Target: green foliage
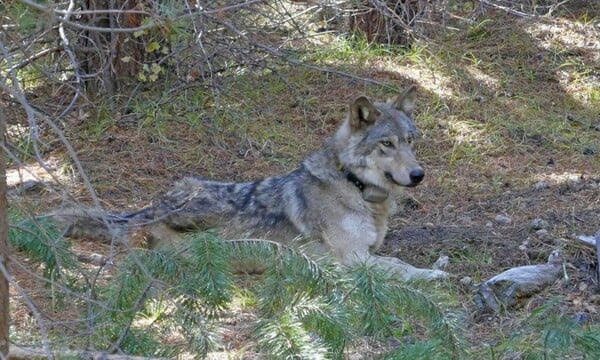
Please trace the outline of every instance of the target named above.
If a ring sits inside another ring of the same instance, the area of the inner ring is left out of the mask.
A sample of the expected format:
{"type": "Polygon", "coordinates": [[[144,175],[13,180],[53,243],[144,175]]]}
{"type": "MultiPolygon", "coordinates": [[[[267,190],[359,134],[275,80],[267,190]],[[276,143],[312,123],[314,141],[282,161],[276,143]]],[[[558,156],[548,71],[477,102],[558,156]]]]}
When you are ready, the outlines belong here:
{"type": "Polygon", "coordinates": [[[357,317],[356,321],[361,324],[362,330],[366,335],[371,336],[380,337],[384,335],[390,335],[395,321],[400,319],[396,319],[393,307],[390,307],[394,298],[394,286],[390,276],[379,271],[373,266],[369,266],[365,265],[357,268],[352,273],[351,281],[354,286],[352,293],[352,298],[359,307],[356,310],[357,317]]]}
{"type": "Polygon", "coordinates": [[[385,358],[397,360],[413,360],[420,359],[425,360],[444,359],[448,359],[448,354],[440,354],[439,350],[440,342],[432,341],[417,341],[415,342],[404,346],[390,353],[385,358]]]}
{"type": "MultiPolygon", "coordinates": [[[[361,266],[349,272],[343,271],[325,258],[317,261],[306,256],[302,249],[293,249],[266,241],[221,241],[210,232],[189,235],[184,243],[174,247],[166,246],[152,250],[140,249],[130,250],[114,269],[109,282],[90,281],[84,292],[96,294],[86,309],[92,332],[89,338],[97,349],[116,350],[144,356],[172,356],[180,352],[183,344],[164,343],[164,339],[174,334],[185,339],[185,350],[204,357],[220,344],[218,328],[236,302],[236,278],[230,266],[242,258],[246,264],[260,264],[264,272],[255,286],[247,287],[244,297],[254,299],[245,303],[248,311],[257,313],[253,336],[262,352],[279,359],[299,359],[342,358],[357,342],[377,341],[391,358],[409,358],[410,354],[443,354],[448,358],[456,357],[458,341],[446,317],[427,296],[397,281],[391,276],[372,266],[361,266]],[[413,332],[411,324],[421,324],[430,329],[422,340],[399,348],[396,341],[413,332]]],[[[52,225],[43,219],[24,222],[10,229],[11,241],[15,247],[43,264],[46,275],[55,279],[74,266],[75,261],[67,244],[52,225]]],[[[581,336],[577,341],[593,345],[589,337],[581,336]]]]}
{"type": "Polygon", "coordinates": [[[192,254],[192,282],[199,285],[194,289],[188,288],[184,289],[188,291],[193,291],[194,295],[205,300],[208,310],[207,315],[214,317],[218,316],[219,311],[226,309],[231,300],[232,291],[234,284],[231,272],[229,268],[230,262],[224,246],[216,236],[210,233],[202,233],[194,236],[189,236],[192,254]]]}
{"type": "Polygon", "coordinates": [[[4,13],[8,15],[11,19],[16,19],[20,29],[23,31],[31,31],[41,26],[40,19],[40,14],[32,10],[28,7],[20,2],[12,1],[9,2],[2,2],[0,5],[0,10],[4,13]]]}
{"type": "Polygon", "coordinates": [[[342,301],[342,288],[338,285],[343,283],[339,273],[324,258],[322,262],[317,262],[307,257],[303,253],[268,242],[253,242],[249,244],[237,244],[237,250],[251,256],[245,249],[263,254],[262,258],[270,259],[261,286],[257,289],[258,307],[261,319],[257,326],[256,333],[261,347],[278,358],[309,358],[340,357],[350,336],[350,325],[346,308],[342,301]]]}
{"type": "MultiPolygon", "coordinates": [[[[105,289],[103,307],[94,309],[94,317],[98,314],[103,320],[102,339],[108,339],[109,343],[120,342],[124,344],[141,341],[136,334],[142,334],[145,338],[149,334],[142,331],[144,314],[155,313],[151,318],[162,327],[185,333],[192,348],[200,354],[205,354],[216,344],[212,336],[211,326],[231,301],[233,281],[223,247],[215,236],[209,233],[203,233],[189,238],[186,246],[177,250],[167,247],[155,250],[133,250],[119,267],[114,283],[105,289]],[[164,302],[164,306],[155,307],[155,297],[164,302]]],[[[145,352],[135,352],[145,355],[158,355],[145,352]]]]}
{"type": "Polygon", "coordinates": [[[396,280],[373,266],[362,266],[350,272],[343,272],[326,259],[315,261],[305,255],[301,249],[292,249],[267,241],[237,241],[223,242],[210,233],[189,235],[182,247],[131,251],[119,266],[112,282],[100,290],[98,306],[92,308],[89,317],[96,319],[98,330],[95,338],[96,348],[119,348],[128,353],[150,356],[170,356],[178,351],[174,346],[157,346],[164,334],[178,334],[186,339],[188,350],[204,357],[219,344],[218,327],[221,321],[229,316],[229,310],[235,303],[236,276],[232,273],[231,264],[236,264],[238,259],[245,259],[246,265],[260,264],[265,271],[256,284],[244,290],[256,301],[244,303],[257,313],[253,335],[261,351],[275,358],[298,359],[341,358],[360,339],[379,342],[390,356],[400,358],[419,353],[443,354],[448,358],[456,357],[458,342],[445,316],[428,297],[396,280]],[[425,325],[429,330],[422,341],[398,349],[394,341],[412,332],[409,323],[425,325]]]}
{"type": "Polygon", "coordinates": [[[44,267],[43,275],[46,277],[54,280],[65,277],[64,270],[73,269],[76,265],[76,261],[70,251],[70,247],[53,224],[45,219],[41,218],[39,219],[32,219],[23,221],[9,228],[9,240],[13,248],[26,253],[35,261],[40,262],[44,267]]]}
{"type": "Polygon", "coordinates": [[[552,301],[541,307],[541,311],[534,314],[529,321],[541,336],[536,342],[537,346],[536,352],[542,354],[544,359],[561,359],[568,355],[578,353],[586,357],[595,358],[600,358],[600,328],[597,326],[583,326],[575,321],[573,317],[561,315],[556,311],[556,305],[552,301]]]}
{"type": "Polygon", "coordinates": [[[350,297],[354,303],[354,308],[352,312],[356,326],[360,326],[365,335],[381,340],[388,340],[411,334],[411,324],[426,324],[428,329],[427,334],[427,341],[420,342],[404,347],[393,349],[389,355],[393,358],[420,358],[418,354],[425,351],[428,358],[459,358],[462,352],[460,340],[457,335],[457,327],[450,317],[442,312],[432,299],[408,285],[398,281],[391,275],[383,272],[378,268],[372,265],[364,265],[354,269],[351,273],[351,282],[352,290],[350,297]]]}
{"type": "Polygon", "coordinates": [[[550,300],[535,310],[523,324],[521,329],[513,334],[510,339],[500,344],[497,348],[500,352],[519,352],[527,359],[563,359],[568,357],[579,358],[600,358],[600,328],[596,325],[587,325],[578,323],[574,317],[561,314],[558,308],[561,298],[557,297],[550,300]]]}

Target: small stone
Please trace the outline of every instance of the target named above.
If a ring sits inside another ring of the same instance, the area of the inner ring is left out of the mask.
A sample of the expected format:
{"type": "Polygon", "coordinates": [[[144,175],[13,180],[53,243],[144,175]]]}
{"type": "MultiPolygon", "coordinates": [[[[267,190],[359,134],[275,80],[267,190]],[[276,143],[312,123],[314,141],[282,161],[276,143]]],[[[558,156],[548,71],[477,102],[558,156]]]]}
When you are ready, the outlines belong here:
{"type": "Polygon", "coordinates": [[[539,229],[541,230],[538,230],[534,233],[539,237],[544,237],[549,235],[548,230],[544,229],[539,229]]]}
{"type": "Polygon", "coordinates": [[[493,227],[493,223],[491,222],[487,222],[485,225],[486,227],[491,228],[493,227]]]}
{"type": "Polygon", "coordinates": [[[593,146],[586,146],[583,151],[583,155],[593,155],[597,153],[597,149],[593,146]]]}
{"type": "Polygon", "coordinates": [[[459,283],[462,285],[469,286],[473,284],[473,279],[467,275],[459,280],[459,283]]]}
{"type": "Polygon", "coordinates": [[[523,355],[521,351],[513,350],[508,350],[506,351],[505,351],[501,359],[504,360],[519,360],[523,359],[523,355]]]}
{"type": "Polygon", "coordinates": [[[575,323],[580,325],[586,323],[589,319],[589,315],[585,312],[579,311],[574,314],[573,319],[575,323]]]}
{"type": "Polygon", "coordinates": [[[548,185],[543,181],[539,181],[535,184],[534,189],[536,190],[540,190],[548,188],[548,185]]]}
{"type": "Polygon", "coordinates": [[[507,225],[511,223],[512,221],[510,217],[503,215],[500,214],[495,217],[495,221],[499,224],[503,225],[507,225]]]}
{"type": "Polygon", "coordinates": [[[552,252],[548,257],[548,264],[561,264],[562,266],[563,260],[560,251],[555,249],[552,252]]]}
{"type": "Polygon", "coordinates": [[[549,227],[549,223],[548,222],[544,220],[539,218],[536,218],[531,221],[530,225],[533,230],[547,229],[549,227]]]}
{"type": "Polygon", "coordinates": [[[521,245],[517,248],[519,248],[519,250],[524,252],[528,250],[526,249],[528,249],[526,245],[521,245]]]}
{"type": "Polygon", "coordinates": [[[473,221],[471,217],[466,215],[462,216],[461,216],[457,219],[464,225],[472,225],[473,223],[473,221]]]}
{"type": "Polygon", "coordinates": [[[587,245],[595,248],[596,246],[596,241],[595,236],[580,235],[575,238],[579,241],[579,242],[585,245],[587,245]]]}

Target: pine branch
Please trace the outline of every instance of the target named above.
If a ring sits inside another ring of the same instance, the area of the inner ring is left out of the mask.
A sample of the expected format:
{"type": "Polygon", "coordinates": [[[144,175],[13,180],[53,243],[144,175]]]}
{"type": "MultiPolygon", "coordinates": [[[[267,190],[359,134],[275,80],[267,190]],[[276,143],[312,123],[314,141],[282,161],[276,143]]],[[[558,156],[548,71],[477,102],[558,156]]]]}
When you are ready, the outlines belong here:
{"type": "Polygon", "coordinates": [[[390,285],[392,281],[390,276],[382,271],[374,265],[363,264],[354,268],[351,273],[351,277],[352,291],[351,298],[356,307],[357,321],[360,325],[365,335],[377,337],[389,336],[393,327],[393,323],[396,319],[391,306],[393,298],[392,288],[390,285]]]}
{"type": "Polygon", "coordinates": [[[393,302],[398,304],[397,310],[401,316],[410,315],[426,322],[429,330],[429,335],[433,341],[439,341],[439,345],[438,349],[449,349],[450,353],[443,356],[447,359],[449,355],[454,359],[458,359],[462,357],[463,353],[463,346],[462,342],[458,336],[458,331],[456,323],[450,314],[444,313],[434,301],[428,296],[419,291],[400,283],[395,283],[393,292],[398,300],[393,302]]]}
{"type": "Polygon", "coordinates": [[[35,260],[44,264],[44,276],[50,279],[58,279],[64,276],[62,269],[74,269],[77,262],[71,251],[69,245],[52,224],[44,219],[29,219],[9,228],[9,238],[12,246],[19,251],[25,252],[35,260]]]}
{"type": "Polygon", "coordinates": [[[192,283],[197,284],[194,293],[205,302],[207,311],[206,315],[210,317],[216,317],[220,311],[224,309],[231,300],[231,295],[234,285],[231,271],[230,270],[230,260],[224,244],[212,233],[206,232],[204,233],[194,234],[188,237],[188,241],[191,245],[192,259],[194,279],[192,283]]]}
{"type": "Polygon", "coordinates": [[[311,337],[309,332],[305,329],[300,320],[289,310],[282,313],[276,319],[268,319],[261,322],[256,329],[257,337],[261,345],[271,355],[283,359],[320,359],[324,358],[327,351],[323,344],[311,337]]]}

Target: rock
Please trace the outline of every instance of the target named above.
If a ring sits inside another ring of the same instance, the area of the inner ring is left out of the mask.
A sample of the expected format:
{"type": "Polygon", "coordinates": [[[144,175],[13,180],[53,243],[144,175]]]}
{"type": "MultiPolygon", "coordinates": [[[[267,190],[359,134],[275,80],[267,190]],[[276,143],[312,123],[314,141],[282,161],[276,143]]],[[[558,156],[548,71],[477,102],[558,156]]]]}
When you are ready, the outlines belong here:
{"type": "Polygon", "coordinates": [[[575,238],[579,241],[579,242],[585,245],[590,246],[595,248],[596,246],[596,240],[595,236],[580,235],[575,238]]]}
{"type": "Polygon", "coordinates": [[[593,155],[597,153],[597,150],[595,146],[588,146],[584,148],[582,152],[585,155],[593,155]]]}
{"type": "Polygon", "coordinates": [[[541,238],[546,237],[550,234],[549,233],[548,230],[544,229],[540,229],[535,232],[536,235],[541,238]]]}
{"type": "Polygon", "coordinates": [[[495,221],[499,224],[503,225],[507,225],[511,223],[512,221],[510,217],[503,215],[500,214],[495,217],[495,221]]]}
{"type": "Polygon", "coordinates": [[[471,277],[467,276],[464,277],[459,280],[460,285],[469,286],[473,284],[473,279],[471,277]]]}
{"type": "Polygon", "coordinates": [[[532,265],[513,268],[508,270],[493,277],[479,285],[473,297],[476,304],[480,311],[485,312],[491,311],[497,313],[508,308],[520,305],[523,300],[551,285],[559,278],[562,270],[561,264],[557,263],[551,263],[547,264],[532,265]]]}
{"type": "Polygon", "coordinates": [[[462,225],[469,226],[473,225],[473,221],[471,217],[466,215],[458,217],[458,220],[462,225]]]}
{"type": "Polygon", "coordinates": [[[529,237],[528,239],[524,240],[520,246],[518,247],[520,251],[527,251],[530,244],[530,242],[529,237]]]}
{"type": "Polygon", "coordinates": [[[561,255],[560,251],[558,250],[553,250],[551,254],[548,257],[547,262],[550,264],[557,264],[562,266],[563,261],[564,263],[564,259],[561,255]]]}
{"type": "Polygon", "coordinates": [[[549,223],[545,220],[538,218],[536,218],[531,221],[530,226],[533,230],[547,229],[549,227],[549,223]]]}
{"type": "Polygon", "coordinates": [[[584,324],[588,322],[590,317],[588,313],[580,311],[577,311],[573,317],[573,321],[577,324],[579,325],[584,324]]]}
{"type": "Polygon", "coordinates": [[[539,181],[534,185],[534,189],[537,190],[541,190],[546,188],[549,186],[543,181],[539,181]]]}

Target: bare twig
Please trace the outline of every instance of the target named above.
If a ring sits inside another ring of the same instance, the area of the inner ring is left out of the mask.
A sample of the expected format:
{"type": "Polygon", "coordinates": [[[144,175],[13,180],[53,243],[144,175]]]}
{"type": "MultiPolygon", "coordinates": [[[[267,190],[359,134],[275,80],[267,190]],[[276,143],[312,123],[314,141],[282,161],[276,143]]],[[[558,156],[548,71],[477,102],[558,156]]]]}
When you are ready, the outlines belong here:
{"type": "Polygon", "coordinates": [[[35,54],[34,54],[23,60],[17,64],[13,65],[12,67],[7,70],[10,72],[22,69],[33,62],[49,54],[57,52],[61,50],[61,47],[53,47],[51,48],[47,48],[40,51],[35,54]]]}
{"type": "Polygon", "coordinates": [[[54,358],[51,351],[48,339],[48,335],[45,323],[40,313],[35,305],[31,299],[28,295],[23,289],[14,279],[2,262],[0,262],[0,272],[8,281],[27,305],[31,311],[31,313],[35,319],[40,332],[41,337],[41,341],[43,349],[40,351],[42,354],[50,359],[54,358]]]}
{"type": "MultiPolygon", "coordinates": [[[[0,106],[0,200],[0,266],[6,267],[8,263],[10,251],[8,237],[8,207],[7,196],[6,165],[6,160],[4,147],[6,127],[6,119],[4,109],[0,106]]],[[[0,357],[4,357],[8,352],[9,338],[9,281],[7,276],[0,276],[0,357]]]]}
{"type": "Polygon", "coordinates": [[[596,250],[597,264],[598,282],[600,285],[600,230],[598,230],[595,235],[595,242],[596,250]]]}
{"type": "Polygon", "coordinates": [[[496,4],[488,0],[480,0],[481,4],[485,5],[485,6],[498,9],[504,11],[509,14],[526,18],[533,18],[535,15],[515,10],[509,7],[496,4]]]}
{"type": "Polygon", "coordinates": [[[104,352],[83,350],[79,351],[66,349],[57,349],[49,353],[42,349],[25,347],[11,346],[9,354],[11,360],[25,360],[34,358],[37,359],[51,359],[55,356],[60,359],[65,358],[73,358],[95,360],[152,360],[167,359],[165,358],[153,358],[137,356],[111,354],[104,352]]]}

